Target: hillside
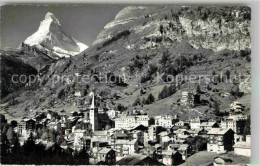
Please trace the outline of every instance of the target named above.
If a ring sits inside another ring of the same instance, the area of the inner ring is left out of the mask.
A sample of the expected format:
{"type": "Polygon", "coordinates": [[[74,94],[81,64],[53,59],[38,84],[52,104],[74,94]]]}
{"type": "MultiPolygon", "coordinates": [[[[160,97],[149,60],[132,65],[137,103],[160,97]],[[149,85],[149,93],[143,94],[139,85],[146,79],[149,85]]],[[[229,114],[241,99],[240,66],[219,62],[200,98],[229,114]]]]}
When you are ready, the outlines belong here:
{"type": "MultiPolygon", "coordinates": [[[[37,70],[30,66],[30,65],[23,63],[24,62],[11,56],[7,56],[4,54],[0,52],[1,56],[1,99],[5,97],[9,94],[10,94],[14,93],[18,91],[22,88],[25,87],[26,83],[20,82],[22,83],[18,83],[19,81],[19,76],[24,75],[28,77],[30,75],[35,75],[37,74],[37,70]],[[13,78],[12,76],[17,76],[13,78]],[[15,82],[12,81],[14,80],[15,82]]],[[[24,80],[26,82],[28,81],[26,80],[24,80]]]]}
{"type": "Polygon", "coordinates": [[[231,102],[242,97],[249,107],[250,90],[244,88],[246,76],[242,78],[243,86],[238,82],[226,82],[220,78],[221,74],[226,75],[228,69],[230,76],[241,74],[250,75],[251,46],[250,31],[251,21],[250,8],[246,7],[174,7],[152,6],[142,7],[132,6],[125,8],[117,14],[114,20],[106,25],[92,45],[88,49],[73,57],[60,59],[55,63],[51,64],[47,73],[42,77],[43,83],[38,90],[30,91],[24,91],[16,100],[18,104],[8,106],[8,111],[20,116],[27,114],[30,109],[40,111],[49,109],[56,110],[70,108],[77,110],[86,108],[88,101],[88,93],[93,90],[101,96],[101,100],[106,101],[109,107],[116,107],[121,104],[135,110],[133,104],[138,97],[142,101],[147,98],[150,93],[156,98],[152,104],[140,104],[135,107],[143,109],[151,115],[166,114],[171,113],[180,115],[184,119],[196,116],[212,116],[212,105],[217,102],[221,111],[227,110],[231,102]],[[195,91],[199,83],[201,98],[207,104],[201,104],[192,109],[176,105],[183,91],[195,91]],[[174,85],[176,92],[162,99],[158,98],[159,92],[166,86],[174,85]],[[177,76],[194,76],[196,81],[165,81],[166,75],[171,75],[175,80],[177,76]],[[85,74],[94,78],[89,82],[70,81],[67,77],[63,82],[59,79],[67,75],[81,80],[85,74]],[[109,76],[115,81],[104,83],[105,78],[98,78],[98,75],[109,76]],[[198,83],[198,77],[207,75],[215,80],[201,79],[198,83]],[[221,97],[224,92],[232,93],[230,97],[221,97]],[[128,78],[122,82],[118,77],[128,78]],[[143,89],[144,93],[139,92],[143,89]]]}

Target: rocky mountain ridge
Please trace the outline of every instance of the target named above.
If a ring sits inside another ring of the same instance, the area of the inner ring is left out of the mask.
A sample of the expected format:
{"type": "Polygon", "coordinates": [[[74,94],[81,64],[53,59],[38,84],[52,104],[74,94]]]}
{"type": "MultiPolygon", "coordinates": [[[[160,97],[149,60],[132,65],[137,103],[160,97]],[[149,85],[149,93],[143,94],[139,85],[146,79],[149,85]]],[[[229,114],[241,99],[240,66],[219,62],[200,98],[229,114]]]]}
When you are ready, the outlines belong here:
{"type": "Polygon", "coordinates": [[[67,57],[75,55],[83,51],[89,47],[84,44],[79,42],[68,35],[62,30],[61,25],[59,21],[52,13],[48,12],[45,16],[45,17],[43,21],[42,20],[39,27],[37,31],[30,36],[23,42],[21,46],[22,48],[28,46],[34,46],[40,50],[44,50],[43,51],[48,53],[51,57],[56,58],[63,57],[67,57]]]}

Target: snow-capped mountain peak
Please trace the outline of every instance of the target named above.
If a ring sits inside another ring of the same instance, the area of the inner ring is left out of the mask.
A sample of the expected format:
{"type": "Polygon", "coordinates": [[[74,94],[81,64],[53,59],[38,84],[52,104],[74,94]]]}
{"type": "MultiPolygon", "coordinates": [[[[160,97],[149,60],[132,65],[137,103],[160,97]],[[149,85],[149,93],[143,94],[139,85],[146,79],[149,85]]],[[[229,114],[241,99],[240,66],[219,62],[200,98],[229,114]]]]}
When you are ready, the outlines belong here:
{"type": "Polygon", "coordinates": [[[24,44],[31,46],[36,46],[37,48],[46,52],[51,56],[54,57],[56,56],[61,57],[68,57],[71,55],[76,55],[89,47],[84,44],[79,42],[68,35],[62,30],[61,25],[59,21],[52,13],[48,12],[45,16],[44,20],[42,21],[41,22],[39,27],[37,31],[27,38],[24,42],[24,44]]]}

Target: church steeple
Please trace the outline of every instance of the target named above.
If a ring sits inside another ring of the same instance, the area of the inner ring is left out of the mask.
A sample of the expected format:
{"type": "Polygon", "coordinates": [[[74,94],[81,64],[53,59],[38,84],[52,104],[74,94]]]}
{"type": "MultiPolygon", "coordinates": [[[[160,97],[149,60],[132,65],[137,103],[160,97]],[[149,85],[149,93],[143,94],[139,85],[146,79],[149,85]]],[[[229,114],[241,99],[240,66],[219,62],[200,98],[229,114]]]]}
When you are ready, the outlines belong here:
{"type": "Polygon", "coordinates": [[[90,108],[91,109],[95,109],[95,100],[94,93],[92,93],[92,102],[90,108]]]}
{"type": "Polygon", "coordinates": [[[98,110],[95,106],[95,96],[93,92],[92,91],[90,95],[92,95],[92,100],[89,113],[90,117],[89,115],[90,122],[92,126],[92,131],[94,131],[98,130],[98,110]]]}

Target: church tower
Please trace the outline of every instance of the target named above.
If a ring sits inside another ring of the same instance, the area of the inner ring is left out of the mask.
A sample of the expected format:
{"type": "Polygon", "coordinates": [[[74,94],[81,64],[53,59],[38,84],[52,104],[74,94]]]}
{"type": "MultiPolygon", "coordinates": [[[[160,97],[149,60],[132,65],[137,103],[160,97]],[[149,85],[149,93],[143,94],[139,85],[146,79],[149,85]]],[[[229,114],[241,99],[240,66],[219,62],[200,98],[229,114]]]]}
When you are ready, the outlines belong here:
{"type": "Polygon", "coordinates": [[[98,109],[99,108],[95,107],[95,97],[93,92],[92,94],[92,102],[90,107],[89,118],[90,122],[92,126],[92,130],[94,131],[98,130],[98,109]]]}

